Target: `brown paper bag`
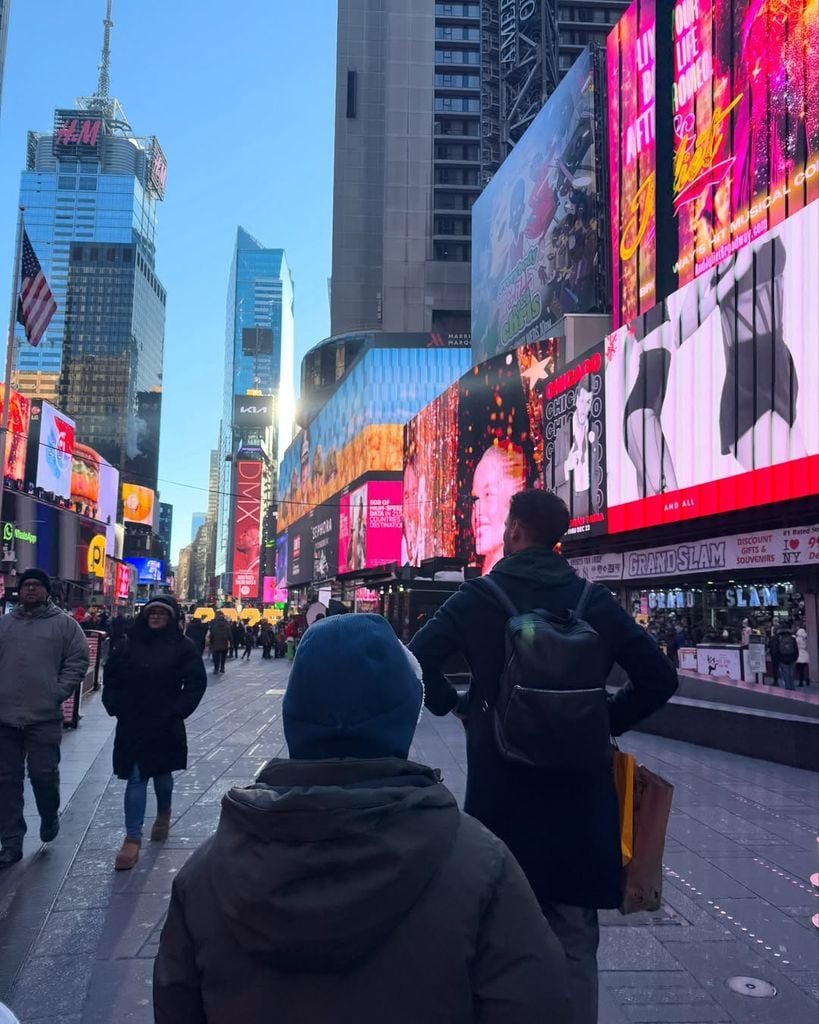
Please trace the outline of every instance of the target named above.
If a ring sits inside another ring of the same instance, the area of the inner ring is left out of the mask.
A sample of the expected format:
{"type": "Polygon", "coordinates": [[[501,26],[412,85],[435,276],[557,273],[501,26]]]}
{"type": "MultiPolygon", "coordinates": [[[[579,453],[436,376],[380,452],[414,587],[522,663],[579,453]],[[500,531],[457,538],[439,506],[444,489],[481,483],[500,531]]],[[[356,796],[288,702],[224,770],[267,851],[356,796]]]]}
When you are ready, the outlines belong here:
{"type": "Polygon", "coordinates": [[[623,915],[643,911],[656,911],[660,909],[662,893],[662,864],[665,838],[673,794],[673,785],[641,765],[636,765],[634,772],[634,808],[633,857],[623,870],[623,899],[620,909],[623,915]]]}

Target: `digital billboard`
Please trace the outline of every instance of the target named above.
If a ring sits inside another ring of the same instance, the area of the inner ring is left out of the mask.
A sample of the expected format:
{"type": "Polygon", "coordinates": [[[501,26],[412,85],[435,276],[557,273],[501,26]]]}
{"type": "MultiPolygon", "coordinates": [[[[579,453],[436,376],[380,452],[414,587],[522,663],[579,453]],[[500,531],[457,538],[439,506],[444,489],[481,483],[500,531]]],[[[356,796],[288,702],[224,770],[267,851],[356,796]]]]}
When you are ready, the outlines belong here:
{"type": "Polygon", "coordinates": [[[545,488],[555,493],[564,500],[571,514],[569,534],[592,535],[606,531],[605,401],[604,353],[601,345],[564,367],[561,372],[546,383],[543,404],[543,432],[544,440],[543,479],[545,488]]]}
{"type": "Polygon", "coordinates": [[[488,573],[502,556],[502,533],[511,494],[528,486],[540,486],[543,466],[543,391],[557,368],[559,340],[549,339],[537,345],[523,345],[471,369],[451,389],[428,406],[408,424],[405,434],[403,560],[416,565],[425,557],[457,557],[488,573]]]}
{"type": "Polygon", "coordinates": [[[347,573],[399,562],[401,558],[402,518],[402,481],[398,480],[371,480],[341,495],[339,503],[338,558],[338,573],[347,573]]]}
{"type": "MultiPolygon", "coordinates": [[[[30,400],[13,389],[9,389],[10,402],[4,466],[4,475],[14,480],[26,480],[26,463],[30,423],[30,400]]],[[[5,391],[4,385],[0,383],[0,416],[2,416],[5,391]]]]}
{"type": "Polygon", "coordinates": [[[656,54],[655,0],[636,0],[626,10],[607,39],[607,82],[613,322],[616,326],[652,306],[656,299],[656,161],[657,157],[655,76],[656,54]]]}
{"type": "Polygon", "coordinates": [[[335,577],[338,571],[339,525],[339,510],[333,505],[327,504],[314,509],[310,514],[310,526],[312,546],[312,581],[319,582],[335,577]]]}
{"type": "Polygon", "coordinates": [[[819,197],[819,8],[814,0],[703,0],[656,4],[656,0],[635,0],[607,39],[607,60],[614,326],[625,323],[748,244],[819,197]]]}
{"type": "Polygon", "coordinates": [[[312,578],[313,565],[312,550],[312,534],[309,515],[290,525],[287,532],[288,549],[287,566],[287,578],[288,586],[296,586],[309,583],[312,578]]]}
{"type": "Polygon", "coordinates": [[[155,493],[152,489],[131,483],[122,483],[123,521],[142,525],[153,526],[155,506],[155,493]]]}
{"type": "Polygon", "coordinates": [[[403,425],[470,366],[469,348],[431,347],[369,349],[306,428],[300,431],[283,456],[279,473],[279,528],[283,529],[327,501],[357,479],[371,473],[402,472],[403,425]]]}
{"type": "Polygon", "coordinates": [[[137,574],[137,583],[142,584],[164,583],[165,577],[164,562],[159,559],[136,557],[130,557],[125,559],[126,563],[133,566],[136,570],[137,574]]]}
{"type": "Polygon", "coordinates": [[[75,440],[75,422],[46,401],[33,402],[31,409],[31,442],[34,447],[34,457],[36,461],[36,486],[68,500],[71,490],[72,458],[75,440]]]}
{"type": "Polygon", "coordinates": [[[288,549],[287,532],[276,536],[275,549],[275,589],[272,601],[277,602],[283,602],[287,600],[287,583],[288,549]]]}
{"type": "Polygon", "coordinates": [[[116,524],[117,517],[117,505],[119,494],[119,473],[94,449],[89,446],[75,442],[72,458],[71,489],[71,500],[86,506],[94,518],[108,525],[116,524]]]}
{"type": "Polygon", "coordinates": [[[545,339],[551,325],[567,313],[588,311],[599,302],[599,218],[597,206],[598,178],[595,156],[595,66],[588,49],[581,54],[476,201],[472,210],[473,257],[472,266],[472,333],[473,363],[480,363],[519,344],[545,339]]]}
{"type": "Polygon", "coordinates": [[[259,575],[261,548],[261,507],[263,463],[256,460],[237,460],[234,480],[233,539],[233,552],[232,567],[233,571],[232,590],[233,598],[252,599],[259,598],[259,575]]]}
{"type": "Polygon", "coordinates": [[[100,526],[93,520],[16,490],[4,490],[2,498],[2,533],[3,561],[12,564],[18,574],[29,568],[39,568],[54,578],[79,581],[90,575],[96,575],[99,543],[102,538],[100,526]]]}
{"type": "Polygon", "coordinates": [[[275,405],[275,397],[268,395],[249,395],[234,395],[233,404],[233,416],[234,426],[240,429],[250,429],[262,432],[273,425],[275,405]]]}
{"type": "Polygon", "coordinates": [[[610,533],[661,524],[819,493],[819,404],[815,400],[819,369],[819,350],[815,334],[819,309],[819,203],[813,203],[674,294],[658,309],[617,330],[606,339],[605,368],[608,521],[610,533]]]}

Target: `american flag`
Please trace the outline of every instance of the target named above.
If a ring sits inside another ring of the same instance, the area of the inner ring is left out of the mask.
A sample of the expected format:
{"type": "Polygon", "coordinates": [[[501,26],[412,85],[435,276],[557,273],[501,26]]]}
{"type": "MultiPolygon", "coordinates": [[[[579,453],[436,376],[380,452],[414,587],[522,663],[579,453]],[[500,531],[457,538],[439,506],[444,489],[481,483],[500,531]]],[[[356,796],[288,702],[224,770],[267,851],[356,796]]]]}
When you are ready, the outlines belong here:
{"type": "Polygon", "coordinates": [[[25,230],[23,236],[22,269],[22,279],[21,292],[18,299],[17,320],[24,328],[27,340],[34,347],[38,346],[57,308],[53,295],[25,230]]]}

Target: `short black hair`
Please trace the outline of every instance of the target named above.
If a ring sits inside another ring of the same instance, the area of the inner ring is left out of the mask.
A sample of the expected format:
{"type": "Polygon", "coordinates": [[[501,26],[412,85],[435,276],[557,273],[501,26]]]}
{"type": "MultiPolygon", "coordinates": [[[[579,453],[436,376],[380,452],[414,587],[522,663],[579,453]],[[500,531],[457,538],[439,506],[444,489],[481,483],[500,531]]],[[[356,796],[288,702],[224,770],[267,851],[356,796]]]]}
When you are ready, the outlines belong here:
{"type": "Polygon", "coordinates": [[[570,518],[568,508],[561,498],[552,492],[533,488],[528,488],[515,493],[510,500],[509,517],[520,523],[533,542],[538,545],[553,547],[559,542],[569,528],[570,518]]]}

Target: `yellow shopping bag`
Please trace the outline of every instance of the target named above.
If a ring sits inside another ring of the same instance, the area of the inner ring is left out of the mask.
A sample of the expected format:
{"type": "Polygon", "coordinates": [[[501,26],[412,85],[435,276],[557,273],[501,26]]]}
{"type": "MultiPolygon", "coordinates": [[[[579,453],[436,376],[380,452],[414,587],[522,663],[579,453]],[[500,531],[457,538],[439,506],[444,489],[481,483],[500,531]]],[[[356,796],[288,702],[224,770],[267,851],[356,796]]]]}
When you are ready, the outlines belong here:
{"type": "Polygon", "coordinates": [[[634,845],[634,783],[635,759],[633,755],[624,753],[613,745],[612,750],[614,779],[618,797],[620,832],[622,862],[624,866],[630,863],[633,855],[634,845]]]}

